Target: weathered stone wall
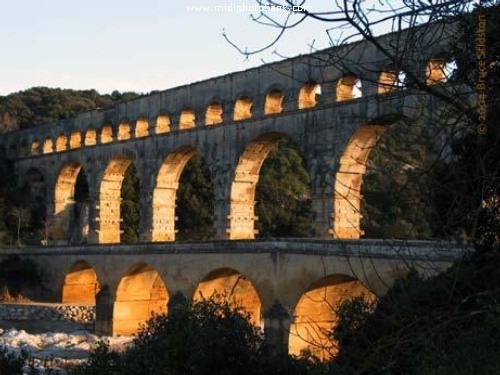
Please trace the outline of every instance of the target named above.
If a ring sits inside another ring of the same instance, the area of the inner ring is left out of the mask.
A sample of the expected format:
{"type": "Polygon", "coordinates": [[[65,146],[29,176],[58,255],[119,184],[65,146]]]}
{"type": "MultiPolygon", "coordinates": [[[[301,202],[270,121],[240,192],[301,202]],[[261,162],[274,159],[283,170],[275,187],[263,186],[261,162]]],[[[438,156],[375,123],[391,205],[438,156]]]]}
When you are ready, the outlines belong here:
{"type": "Polygon", "coordinates": [[[49,321],[53,322],[60,321],[65,321],[77,323],[87,326],[93,325],[95,321],[95,306],[85,305],[44,304],[17,304],[5,303],[0,305],[0,320],[13,321],[49,321]]]}

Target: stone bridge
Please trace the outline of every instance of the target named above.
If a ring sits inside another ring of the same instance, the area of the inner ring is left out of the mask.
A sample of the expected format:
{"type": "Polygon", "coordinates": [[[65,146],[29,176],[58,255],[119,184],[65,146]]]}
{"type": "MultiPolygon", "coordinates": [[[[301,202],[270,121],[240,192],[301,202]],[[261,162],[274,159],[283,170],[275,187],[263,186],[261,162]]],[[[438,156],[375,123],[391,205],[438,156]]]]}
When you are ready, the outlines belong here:
{"type": "Polygon", "coordinates": [[[455,29],[450,25],[438,25],[380,37],[376,42],[394,52],[410,45],[416,50],[405,49],[407,61],[404,72],[421,83],[403,88],[399,68],[380,50],[366,40],[152,94],[107,108],[82,113],[72,118],[3,135],[0,141],[19,178],[19,187],[28,187],[34,203],[44,205],[49,230],[48,247],[6,251],[34,260],[43,271],[47,299],[67,303],[97,303],[96,331],[110,334],[131,333],[154,312],[166,311],[169,298],[178,292],[188,299],[207,297],[217,291],[233,304],[241,306],[277,346],[295,353],[315,342],[318,349],[325,341],[324,331],[336,323],[335,306],[348,297],[364,295],[368,298],[383,294],[392,282],[412,269],[432,274],[448,266],[457,252],[453,245],[419,242],[361,240],[360,213],[362,181],[370,151],[387,128],[403,119],[422,126],[433,126],[433,114],[445,108],[438,95],[428,95],[429,87],[436,92],[449,89],[444,72],[448,45],[455,29]],[[310,175],[316,239],[255,240],[255,191],[263,161],[281,138],[290,138],[300,149],[310,175]],[[194,155],[201,155],[210,169],[215,195],[214,226],[216,241],[175,243],[176,193],[183,168],[194,155]],[[120,211],[121,187],[127,168],[134,164],[140,184],[140,244],[120,244],[120,211]],[[74,219],[74,213],[78,204],[77,181],[85,176],[88,224],[74,219]]]}
{"type": "MultiPolygon", "coordinates": [[[[214,225],[215,239],[253,239],[255,235],[255,192],[261,166],[269,152],[282,137],[290,138],[300,149],[312,181],[310,186],[317,238],[357,239],[363,234],[360,225],[361,186],[370,151],[385,130],[401,118],[422,126],[433,126],[433,113],[442,109],[443,103],[422,89],[401,86],[401,74],[385,54],[366,41],[351,44],[168,90],[106,108],[87,112],[56,123],[6,134],[1,138],[8,157],[13,161],[21,186],[29,186],[34,196],[42,196],[50,228],[50,240],[54,243],[120,243],[120,189],[126,170],[131,164],[135,165],[140,182],[140,237],[143,242],[175,241],[175,200],[180,176],[186,163],[197,153],[203,157],[210,170],[215,196],[214,225]],[[88,192],[86,192],[88,225],[74,219],[72,214],[78,202],[75,185],[84,171],[88,192]]],[[[396,49],[408,44],[408,36],[418,41],[406,72],[436,91],[446,90],[445,64],[446,50],[453,27],[437,24],[433,28],[415,29],[410,33],[389,34],[379,38],[378,42],[389,49],[396,49]]]]}
{"type": "Polygon", "coordinates": [[[419,241],[349,240],[275,239],[267,241],[216,241],[173,243],[70,246],[9,250],[4,250],[1,255],[16,254],[35,262],[43,273],[42,288],[48,292],[42,301],[83,304],[97,304],[96,331],[105,334],[131,334],[153,313],[165,312],[171,296],[182,294],[188,300],[209,297],[215,292],[224,294],[223,298],[249,312],[253,322],[263,328],[266,336],[278,347],[296,354],[308,346],[319,355],[325,355],[319,346],[325,339],[322,329],[330,329],[336,320],[335,307],[344,299],[356,296],[371,298],[383,294],[395,279],[405,276],[410,268],[427,275],[432,275],[448,267],[459,253],[456,244],[419,241]]]}

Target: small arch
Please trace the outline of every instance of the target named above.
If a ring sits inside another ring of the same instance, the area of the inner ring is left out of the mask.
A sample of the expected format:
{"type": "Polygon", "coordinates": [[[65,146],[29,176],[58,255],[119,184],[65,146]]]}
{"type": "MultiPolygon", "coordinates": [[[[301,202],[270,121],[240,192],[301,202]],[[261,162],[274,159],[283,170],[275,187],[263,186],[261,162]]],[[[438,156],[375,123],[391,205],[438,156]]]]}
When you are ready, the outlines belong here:
{"type": "Polygon", "coordinates": [[[194,110],[190,108],[186,108],[181,111],[181,112],[179,120],[179,130],[183,130],[190,129],[196,127],[196,116],[194,110]]]}
{"type": "Polygon", "coordinates": [[[84,142],[85,146],[93,146],[97,144],[97,133],[95,129],[88,129],[85,134],[85,138],[84,142]]]}
{"type": "Polygon", "coordinates": [[[241,96],[236,100],[234,110],[234,121],[239,121],[249,119],[253,116],[251,111],[252,105],[252,100],[250,97],[246,96],[241,96]]]}
{"type": "Polygon", "coordinates": [[[31,154],[34,155],[39,155],[40,151],[41,144],[40,143],[36,138],[35,140],[33,140],[31,147],[31,154]]]}
{"type": "Polygon", "coordinates": [[[223,109],[221,104],[216,102],[213,102],[207,107],[205,119],[205,125],[214,125],[219,124],[223,122],[222,116],[223,112],[223,109]]]}
{"type": "Polygon", "coordinates": [[[255,228],[255,222],[256,218],[254,213],[255,207],[255,191],[260,175],[259,175],[262,164],[269,153],[283,136],[278,133],[268,133],[251,142],[240,157],[236,169],[231,188],[230,202],[231,202],[228,233],[230,239],[254,239],[256,231],[255,228]]]}
{"type": "Polygon", "coordinates": [[[101,130],[100,137],[100,142],[101,144],[105,144],[113,142],[113,130],[111,125],[104,125],[101,130]]]}
{"type": "Polygon", "coordinates": [[[68,140],[67,136],[63,134],[60,134],[56,139],[56,152],[59,152],[67,150],[68,140]]]}
{"type": "Polygon", "coordinates": [[[121,279],[117,289],[113,312],[113,335],[130,335],[136,333],[140,327],[150,319],[153,314],[163,314],[167,312],[167,306],[169,294],[165,285],[158,272],[150,266],[144,263],[140,263],[132,267],[121,279]]]}
{"type": "Polygon", "coordinates": [[[361,89],[362,85],[361,80],[354,75],[350,74],[345,76],[338,80],[337,84],[336,93],[336,98],[337,102],[358,98],[362,96],[362,92],[361,89]]]}
{"type": "Polygon", "coordinates": [[[281,90],[275,89],[273,90],[272,90],[266,95],[264,113],[265,115],[276,114],[280,114],[283,110],[283,102],[284,96],[281,90]]]}
{"type": "Polygon", "coordinates": [[[118,127],[118,134],[117,138],[119,142],[120,141],[129,140],[131,137],[131,127],[129,123],[125,122],[121,122],[118,127]]]}
{"type": "Polygon", "coordinates": [[[289,354],[294,355],[300,355],[303,350],[308,350],[321,360],[329,360],[338,353],[337,343],[333,341],[329,333],[333,331],[338,322],[338,317],[335,309],[344,301],[356,297],[360,297],[368,301],[372,301],[377,297],[358,280],[350,276],[338,274],[324,277],[312,284],[301,297],[293,314],[294,318],[290,327],[289,342],[289,354]]]}
{"type": "Polygon", "coordinates": [[[74,149],[82,147],[81,146],[82,140],[81,133],[79,132],[73,132],[70,137],[70,149],[74,149]]]}
{"type": "Polygon", "coordinates": [[[99,192],[99,216],[98,243],[120,243],[120,231],[121,213],[120,209],[121,197],[121,190],[122,184],[126,171],[132,162],[132,158],[121,155],[112,159],[108,164],[101,180],[99,192]]]}
{"type": "Polygon", "coordinates": [[[149,134],[149,124],[148,120],[144,117],[140,117],[136,122],[135,131],[135,138],[147,137],[149,134]]]}
{"type": "Polygon", "coordinates": [[[381,72],[379,79],[378,86],[378,94],[380,95],[384,95],[392,92],[396,90],[397,86],[398,76],[397,72],[394,70],[389,70],[381,72]]]}
{"type": "Polygon", "coordinates": [[[171,123],[170,116],[163,114],[157,116],[155,130],[156,134],[160,134],[167,133],[171,131],[171,123]]]}
{"type": "Polygon", "coordinates": [[[177,191],[181,174],[189,160],[198,152],[192,146],[182,146],[175,151],[169,154],[164,160],[157,175],[155,188],[153,192],[153,197],[152,201],[153,207],[152,230],[152,241],[174,241],[176,232],[175,227],[175,204],[177,191]]]}
{"type": "Polygon", "coordinates": [[[363,232],[360,228],[361,214],[361,189],[363,181],[363,176],[366,171],[366,164],[371,151],[375,146],[378,140],[388,127],[381,125],[364,125],[357,130],[350,140],[339,161],[339,169],[335,176],[333,227],[332,231],[333,237],[341,239],[359,239],[363,232]]]}
{"type": "Polygon", "coordinates": [[[428,61],[426,69],[426,81],[427,85],[431,85],[436,84],[443,83],[449,80],[454,73],[457,68],[456,60],[451,59],[447,59],[443,57],[433,57],[428,61]]]}
{"type": "Polygon", "coordinates": [[[68,272],[65,276],[62,291],[62,304],[82,304],[95,305],[96,301],[95,297],[100,288],[96,273],[91,265],[85,261],[81,260],[74,263],[70,268],[68,272]]]}
{"type": "Polygon", "coordinates": [[[193,297],[193,301],[199,301],[213,296],[221,301],[227,302],[233,308],[240,308],[245,312],[250,314],[250,322],[255,325],[263,328],[261,312],[262,305],[261,300],[252,282],[241,273],[231,268],[220,268],[211,272],[200,281],[193,297]]]}
{"type": "Polygon", "coordinates": [[[24,138],[23,138],[20,143],[19,154],[20,157],[24,157],[29,155],[30,151],[28,145],[28,141],[24,138]]]}
{"type": "Polygon", "coordinates": [[[317,104],[317,96],[321,94],[321,86],[314,82],[312,82],[303,84],[299,92],[298,107],[300,109],[314,108],[317,104]]]}
{"type": "Polygon", "coordinates": [[[54,147],[52,139],[48,137],[48,138],[45,139],[43,146],[43,154],[48,154],[53,152],[54,151],[54,147]]]}

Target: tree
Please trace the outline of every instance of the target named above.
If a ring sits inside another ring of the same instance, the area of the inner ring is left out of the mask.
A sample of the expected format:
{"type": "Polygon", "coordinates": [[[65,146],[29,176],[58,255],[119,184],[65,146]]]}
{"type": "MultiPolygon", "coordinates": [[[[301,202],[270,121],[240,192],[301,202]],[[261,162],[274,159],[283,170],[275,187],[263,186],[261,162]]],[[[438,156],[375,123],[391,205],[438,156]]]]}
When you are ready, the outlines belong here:
{"type": "Polygon", "coordinates": [[[16,225],[17,227],[17,243],[20,248],[21,244],[21,228],[25,227],[29,224],[31,217],[31,216],[30,212],[28,208],[13,207],[11,210],[11,216],[15,218],[17,223],[16,225]]]}

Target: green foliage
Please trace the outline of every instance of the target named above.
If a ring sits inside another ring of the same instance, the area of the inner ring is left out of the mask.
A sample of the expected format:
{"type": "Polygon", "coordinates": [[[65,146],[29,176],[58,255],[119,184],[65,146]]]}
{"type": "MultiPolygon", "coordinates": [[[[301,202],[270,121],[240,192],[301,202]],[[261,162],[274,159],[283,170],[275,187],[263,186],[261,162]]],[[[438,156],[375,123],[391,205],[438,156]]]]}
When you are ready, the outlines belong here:
{"type": "Polygon", "coordinates": [[[102,343],[93,351],[88,362],[73,371],[72,374],[133,375],[158,374],[181,375],[202,375],[223,374],[227,375],[266,374],[286,375],[291,374],[325,374],[318,370],[314,373],[309,370],[323,367],[303,360],[295,360],[289,357],[276,358],[270,354],[259,329],[249,323],[247,314],[238,308],[234,309],[225,302],[217,302],[216,295],[208,299],[193,303],[182,302],[170,307],[170,314],[153,317],[137,335],[132,346],[120,354],[111,352],[106,344],[102,343]]]}
{"type": "Polygon", "coordinates": [[[140,194],[139,187],[139,181],[135,167],[132,163],[126,170],[121,189],[121,197],[122,199],[120,208],[122,221],[119,228],[124,232],[121,235],[121,242],[126,243],[134,243],[138,241],[139,237],[139,198],[140,194]]]}
{"type": "Polygon", "coordinates": [[[12,94],[4,97],[0,97],[0,115],[7,113],[14,118],[20,129],[24,128],[48,123],[73,116],[81,112],[98,108],[102,108],[111,106],[117,102],[132,99],[140,96],[135,93],[120,93],[116,90],[110,95],[101,95],[95,90],[85,90],[81,91],[55,88],[39,87],[35,87],[27,90],[12,94]]]}
{"type": "Polygon", "coordinates": [[[416,124],[409,124],[404,121],[399,121],[389,127],[370,154],[367,171],[364,177],[363,194],[363,219],[362,226],[367,238],[390,238],[423,239],[433,238],[435,227],[432,218],[435,211],[432,190],[433,186],[428,173],[430,167],[436,160],[435,142],[430,135],[431,130],[416,124]]]}
{"type": "Polygon", "coordinates": [[[177,207],[176,214],[178,217],[178,238],[182,240],[205,240],[213,238],[214,191],[209,168],[207,166],[199,155],[194,155],[186,165],[180,177],[179,188],[177,192],[177,207]]]}
{"type": "Polygon", "coordinates": [[[498,352],[500,340],[500,291],[498,287],[500,280],[500,255],[485,261],[476,257],[456,264],[444,273],[428,279],[412,274],[405,280],[398,281],[377,304],[373,313],[369,313],[371,306],[364,305],[358,300],[347,302],[340,310],[340,322],[337,330],[332,336],[340,343],[340,351],[335,364],[355,374],[421,374],[442,374],[453,373],[468,374],[499,373],[498,352]]]}
{"type": "Polygon", "coordinates": [[[314,233],[313,223],[314,217],[309,189],[310,179],[303,158],[297,148],[287,138],[279,141],[276,147],[268,156],[263,163],[256,191],[256,213],[259,218],[257,225],[260,237],[311,237],[314,233]]]}
{"type": "Polygon", "coordinates": [[[11,375],[23,375],[23,367],[28,357],[27,353],[23,351],[19,356],[11,352],[6,348],[0,345],[0,374],[11,375]]]}

